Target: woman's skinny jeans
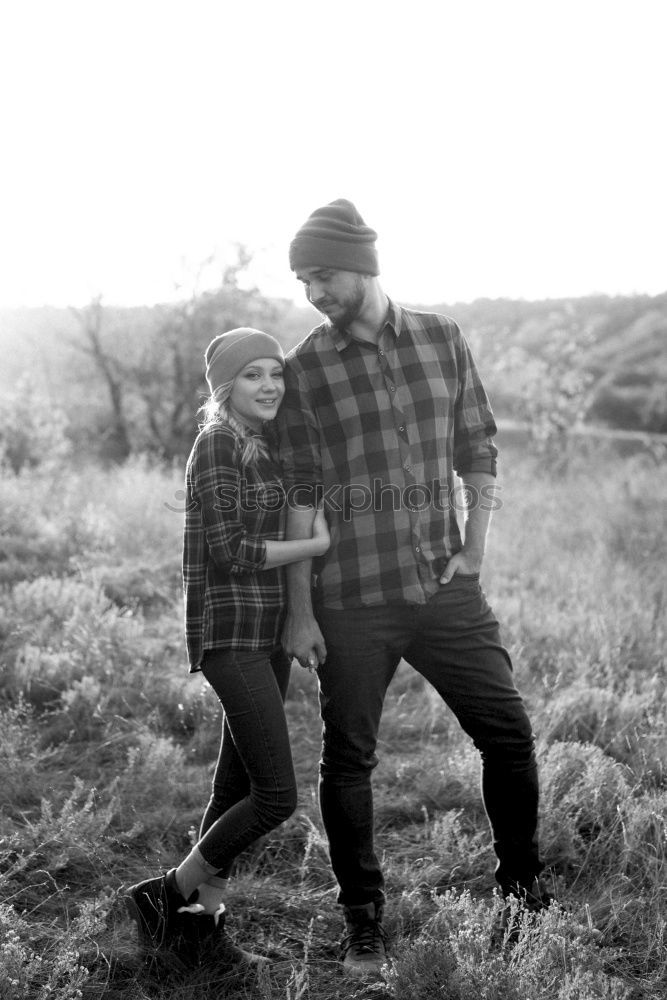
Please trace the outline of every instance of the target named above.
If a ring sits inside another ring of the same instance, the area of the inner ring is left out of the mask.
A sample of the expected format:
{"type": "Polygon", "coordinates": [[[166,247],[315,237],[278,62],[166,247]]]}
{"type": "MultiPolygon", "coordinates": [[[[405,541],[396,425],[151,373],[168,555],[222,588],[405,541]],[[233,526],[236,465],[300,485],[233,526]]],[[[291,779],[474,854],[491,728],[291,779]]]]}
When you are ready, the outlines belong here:
{"type": "Polygon", "coordinates": [[[289,682],[290,661],[280,647],[272,653],[225,650],[208,650],[202,663],[202,672],[215,691],[224,710],[221,745],[212,784],[212,793],[201,824],[198,846],[204,859],[217,869],[221,878],[229,875],[234,859],[260,836],[278,826],[295,811],[297,799],[296,783],[283,703],[289,682]]]}

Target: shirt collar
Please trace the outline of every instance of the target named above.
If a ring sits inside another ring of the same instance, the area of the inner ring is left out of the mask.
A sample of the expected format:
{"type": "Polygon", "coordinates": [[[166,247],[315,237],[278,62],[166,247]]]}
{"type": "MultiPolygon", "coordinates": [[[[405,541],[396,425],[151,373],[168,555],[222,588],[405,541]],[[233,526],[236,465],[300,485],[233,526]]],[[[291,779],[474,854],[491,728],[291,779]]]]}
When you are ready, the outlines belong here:
{"type": "MultiPolygon", "coordinates": [[[[388,309],[384,325],[382,329],[381,334],[388,328],[397,340],[400,335],[403,324],[402,308],[390,299],[388,301],[388,309]]],[[[336,327],[329,323],[329,332],[334,346],[339,353],[351,343],[353,340],[348,330],[341,331],[336,327]]]]}

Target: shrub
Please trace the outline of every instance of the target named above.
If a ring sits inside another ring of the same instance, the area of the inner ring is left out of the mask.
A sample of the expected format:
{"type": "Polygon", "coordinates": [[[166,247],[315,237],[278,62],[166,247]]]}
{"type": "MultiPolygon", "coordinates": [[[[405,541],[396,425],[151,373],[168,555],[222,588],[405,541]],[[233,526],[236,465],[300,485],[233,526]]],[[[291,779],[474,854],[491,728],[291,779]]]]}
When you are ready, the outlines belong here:
{"type": "MultiPolygon", "coordinates": [[[[480,777],[480,755],[461,734],[458,745],[445,752],[437,741],[417,745],[410,754],[388,753],[383,760],[377,782],[377,818],[382,825],[398,824],[454,809],[465,809],[468,814],[478,817],[484,815],[479,785],[480,777]]],[[[391,739],[385,728],[384,733],[391,739]]]]}
{"type": "Polygon", "coordinates": [[[25,817],[21,832],[10,838],[10,842],[31,864],[37,859],[50,874],[65,868],[75,860],[79,865],[90,864],[110,825],[118,804],[112,796],[104,806],[96,803],[96,788],[88,788],[80,778],[75,778],[73,787],[58,809],[50,798],[41,799],[39,816],[33,818],[25,817]]]}
{"type": "Polygon", "coordinates": [[[160,837],[173,826],[175,816],[181,816],[180,830],[175,833],[181,842],[191,820],[186,812],[191,808],[197,823],[210,792],[209,778],[202,771],[188,766],[184,750],[168,738],[157,736],[147,728],[138,732],[132,745],[127,752],[127,761],[114,786],[117,808],[116,824],[122,829],[121,839],[130,841],[140,838],[160,837]]]}
{"type": "Polygon", "coordinates": [[[650,720],[650,708],[656,696],[648,689],[641,693],[627,692],[619,696],[611,689],[578,682],[555,693],[544,713],[540,731],[546,741],[593,743],[616,760],[628,763],[637,755],[650,720]]]}
{"type": "Polygon", "coordinates": [[[488,826],[485,822],[480,826],[476,818],[466,816],[462,810],[451,810],[431,817],[426,814],[422,826],[384,830],[378,837],[378,845],[386,856],[385,865],[386,878],[392,894],[413,889],[421,892],[442,891],[455,887],[473,886],[485,893],[490,891],[495,863],[488,826]]]}
{"type": "Polygon", "coordinates": [[[555,743],[540,754],[541,814],[541,834],[542,854],[548,864],[587,883],[617,864],[622,853],[621,810],[632,796],[624,769],[594,745],[579,743],[555,743]]]}
{"type": "Polygon", "coordinates": [[[127,596],[125,578],[143,588],[151,577],[162,594],[170,586],[177,597],[180,589],[180,556],[183,530],[182,469],[165,467],[138,457],[117,468],[102,469],[95,466],[72,467],[61,462],[51,468],[26,468],[17,476],[9,474],[0,476],[0,582],[8,583],[52,574],[67,575],[94,567],[102,578],[108,572],[111,586],[119,586],[127,596]],[[134,575],[130,565],[141,551],[144,567],[134,575]]]}
{"type": "Polygon", "coordinates": [[[22,810],[39,802],[43,788],[43,773],[53,764],[55,754],[53,750],[41,750],[35,738],[32,707],[21,698],[15,705],[5,705],[0,708],[0,772],[2,776],[0,783],[0,806],[12,813],[22,810]]]}
{"type": "Polygon", "coordinates": [[[494,910],[489,904],[473,900],[469,894],[449,892],[435,900],[437,909],[414,940],[397,947],[391,967],[383,974],[389,995],[399,1000],[434,1000],[439,997],[448,1000],[603,1000],[625,1000],[631,991],[617,978],[607,973],[604,956],[589,926],[555,906],[536,917],[523,921],[518,942],[510,951],[494,951],[490,945],[494,910]]]}
{"type": "Polygon", "coordinates": [[[15,585],[7,602],[6,611],[14,623],[12,631],[5,641],[2,654],[10,667],[3,681],[15,698],[21,691],[28,700],[41,707],[55,703],[72,685],[92,676],[112,680],[118,676],[124,664],[131,664],[136,656],[141,626],[137,619],[118,610],[99,588],[83,580],[42,578],[31,581],[23,581],[15,585]]]}
{"type": "Polygon", "coordinates": [[[23,469],[38,466],[50,466],[61,461],[69,454],[71,446],[66,433],[68,423],[64,412],[53,405],[45,406],[42,400],[35,400],[28,376],[22,376],[11,395],[4,394],[0,400],[0,466],[4,465],[15,474],[19,474],[23,469]]]}
{"type": "Polygon", "coordinates": [[[25,1000],[29,997],[52,998],[59,1000],[81,1000],[83,987],[89,976],[88,970],[79,964],[79,956],[73,946],[60,942],[57,948],[39,952],[34,948],[30,925],[9,906],[0,903],[0,995],[3,1000],[25,1000]]]}
{"type": "Polygon", "coordinates": [[[664,794],[653,794],[629,801],[623,811],[621,836],[622,844],[619,871],[628,877],[634,886],[640,886],[644,892],[652,889],[659,892],[667,890],[667,803],[664,794]]]}

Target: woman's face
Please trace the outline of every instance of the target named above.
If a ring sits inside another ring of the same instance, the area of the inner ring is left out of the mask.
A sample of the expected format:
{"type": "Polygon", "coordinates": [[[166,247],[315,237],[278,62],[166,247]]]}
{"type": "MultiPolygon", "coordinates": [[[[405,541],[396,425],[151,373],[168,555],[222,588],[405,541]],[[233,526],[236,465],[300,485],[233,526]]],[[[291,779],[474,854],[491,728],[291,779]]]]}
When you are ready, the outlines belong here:
{"type": "Polygon", "coordinates": [[[285,390],[282,365],[274,358],[261,358],[248,363],[235,378],[229,400],[230,410],[235,417],[252,429],[260,430],[263,423],[275,418],[285,390]]]}

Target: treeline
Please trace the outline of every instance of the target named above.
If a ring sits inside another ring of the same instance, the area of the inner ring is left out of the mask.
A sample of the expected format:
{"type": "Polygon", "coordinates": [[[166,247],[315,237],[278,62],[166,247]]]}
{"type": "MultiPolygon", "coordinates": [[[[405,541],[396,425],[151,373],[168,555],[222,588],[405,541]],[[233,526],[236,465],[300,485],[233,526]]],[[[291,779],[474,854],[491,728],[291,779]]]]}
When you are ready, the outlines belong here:
{"type": "MultiPolygon", "coordinates": [[[[319,319],[315,310],[286,300],[265,298],[256,288],[244,287],[240,278],[249,260],[241,254],[238,261],[224,269],[218,289],[190,294],[177,304],[138,308],[111,308],[98,298],[79,310],[32,309],[0,312],[0,351],[4,360],[0,377],[0,451],[15,471],[69,445],[75,451],[117,461],[135,453],[150,453],[170,460],[187,454],[197,429],[197,411],[205,395],[202,358],[206,345],[215,334],[242,324],[271,330],[287,349],[300,340],[319,319]]],[[[665,381],[667,374],[667,294],[659,296],[608,297],[602,296],[537,302],[480,299],[472,303],[421,305],[454,317],[471,342],[498,418],[523,419],[535,428],[536,437],[551,438],[582,422],[647,432],[667,433],[665,381]]]]}

